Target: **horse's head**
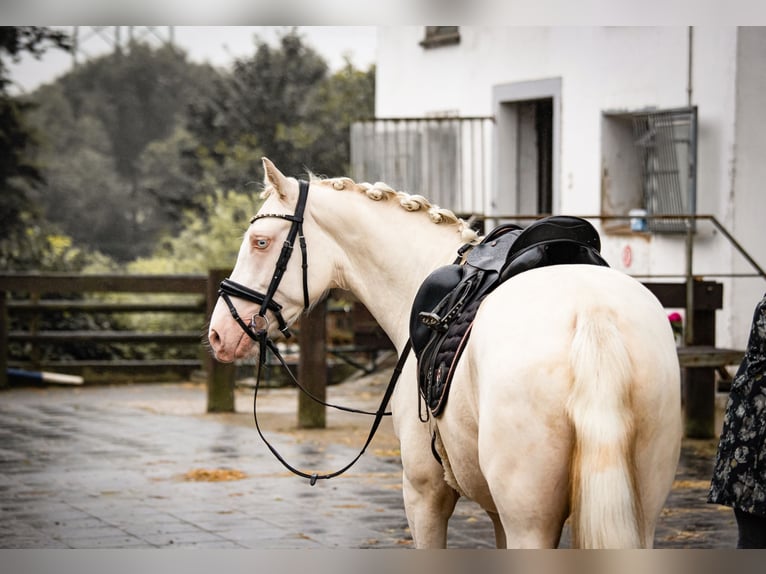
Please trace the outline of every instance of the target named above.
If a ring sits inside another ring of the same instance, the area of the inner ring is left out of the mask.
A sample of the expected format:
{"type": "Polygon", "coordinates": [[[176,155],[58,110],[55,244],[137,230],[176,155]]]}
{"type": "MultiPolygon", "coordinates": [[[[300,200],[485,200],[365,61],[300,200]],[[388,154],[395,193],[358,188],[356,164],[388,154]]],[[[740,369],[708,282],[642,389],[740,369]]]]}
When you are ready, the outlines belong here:
{"type": "MultiPolygon", "coordinates": [[[[265,181],[264,202],[245,233],[235,267],[229,279],[222,284],[221,295],[212,314],[208,336],[211,347],[218,361],[228,362],[257,353],[255,339],[249,335],[264,332],[270,337],[276,337],[295,321],[306,308],[321,298],[330,285],[332,277],[331,265],[309,265],[303,268],[311,253],[322,254],[322,260],[328,263],[331,247],[324,244],[323,235],[311,219],[305,204],[308,197],[308,186],[302,190],[298,181],[284,176],[268,159],[264,158],[265,181]]],[[[310,262],[318,263],[315,256],[310,262]]]]}

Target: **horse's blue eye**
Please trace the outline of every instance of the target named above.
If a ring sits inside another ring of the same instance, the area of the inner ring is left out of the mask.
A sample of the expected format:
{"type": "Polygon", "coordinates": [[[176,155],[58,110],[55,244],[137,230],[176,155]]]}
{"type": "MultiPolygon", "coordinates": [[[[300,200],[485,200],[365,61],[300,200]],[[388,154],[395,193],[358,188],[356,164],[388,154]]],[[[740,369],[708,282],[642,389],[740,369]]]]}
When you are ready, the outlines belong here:
{"type": "Polygon", "coordinates": [[[268,247],[270,243],[268,239],[263,238],[259,238],[254,241],[254,246],[258,249],[264,249],[268,247]]]}

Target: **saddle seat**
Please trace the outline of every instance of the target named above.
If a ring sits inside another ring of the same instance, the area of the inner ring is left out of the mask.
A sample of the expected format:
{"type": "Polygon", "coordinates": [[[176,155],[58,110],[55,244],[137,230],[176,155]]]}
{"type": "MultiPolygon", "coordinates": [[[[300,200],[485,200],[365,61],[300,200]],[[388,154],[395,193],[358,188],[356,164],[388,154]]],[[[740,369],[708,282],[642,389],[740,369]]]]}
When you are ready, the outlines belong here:
{"type": "Polygon", "coordinates": [[[410,335],[412,346],[418,360],[418,375],[420,391],[433,415],[438,416],[444,408],[455,367],[469,338],[474,318],[483,299],[505,281],[527,270],[558,264],[586,264],[609,266],[600,254],[600,237],[594,227],[584,219],[570,216],[551,216],[537,221],[525,228],[510,223],[494,228],[477,246],[465,245],[458,251],[458,260],[453,264],[440,267],[429,275],[418,290],[412,306],[410,318],[410,335]]]}

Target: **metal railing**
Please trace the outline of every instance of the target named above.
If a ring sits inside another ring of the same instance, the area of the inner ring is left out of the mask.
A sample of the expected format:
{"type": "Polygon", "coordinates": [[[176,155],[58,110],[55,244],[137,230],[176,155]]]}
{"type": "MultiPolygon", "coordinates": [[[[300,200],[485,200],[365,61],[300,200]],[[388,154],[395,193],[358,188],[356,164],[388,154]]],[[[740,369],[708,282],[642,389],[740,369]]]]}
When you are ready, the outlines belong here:
{"type": "MultiPolygon", "coordinates": [[[[687,292],[686,301],[686,314],[687,320],[684,339],[688,345],[694,340],[694,327],[693,318],[694,298],[693,279],[702,277],[713,278],[754,278],[759,277],[766,280],[766,272],[756,261],[735,237],[723,225],[715,216],[710,214],[690,215],[673,215],[656,214],[640,216],[648,220],[670,220],[674,221],[683,220],[686,226],[685,241],[685,259],[684,272],[677,274],[638,274],[632,276],[638,279],[683,278],[686,283],[687,292]],[[709,221],[756,272],[754,273],[709,273],[695,274],[693,270],[693,262],[694,238],[697,221],[709,221]]],[[[522,215],[494,215],[484,218],[496,221],[523,221],[536,220],[546,216],[545,214],[526,214],[522,215]]],[[[636,217],[629,215],[579,215],[580,218],[604,221],[628,221],[636,217]]],[[[652,231],[642,231],[634,233],[648,234],[652,231]]]]}
{"type": "Polygon", "coordinates": [[[430,201],[459,213],[484,212],[490,179],[489,175],[494,121],[490,116],[470,117],[421,117],[381,118],[354,123],[351,128],[351,176],[358,181],[384,181],[393,188],[413,193],[427,189],[430,201]]]}

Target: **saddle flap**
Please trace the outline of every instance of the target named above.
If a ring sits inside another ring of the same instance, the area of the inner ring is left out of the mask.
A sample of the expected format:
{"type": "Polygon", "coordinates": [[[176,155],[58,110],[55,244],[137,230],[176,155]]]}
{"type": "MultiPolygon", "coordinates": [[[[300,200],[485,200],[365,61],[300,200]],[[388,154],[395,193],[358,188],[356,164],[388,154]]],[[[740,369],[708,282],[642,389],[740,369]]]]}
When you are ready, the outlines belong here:
{"type": "Polygon", "coordinates": [[[468,254],[465,263],[481,270],[499,272],[505,263],[508,254],[522,232],[522,228],[514,224],[506,224],[493,229],[479,245],[474,246],[468,254]]]}
{"type": "Polygon", "coordinates": [[[426,313],[437,312],[439,304],[454,291],[455,287],[461,282],[464,272],[464,268],[456,264],[439,267],[428,276],[422,284],[417,293],[413,302],[410,318],[410,331],[413,349],[418,356],[433,333],[432,329],[425,325],[420,319],[420,313],[426,313]]]}

